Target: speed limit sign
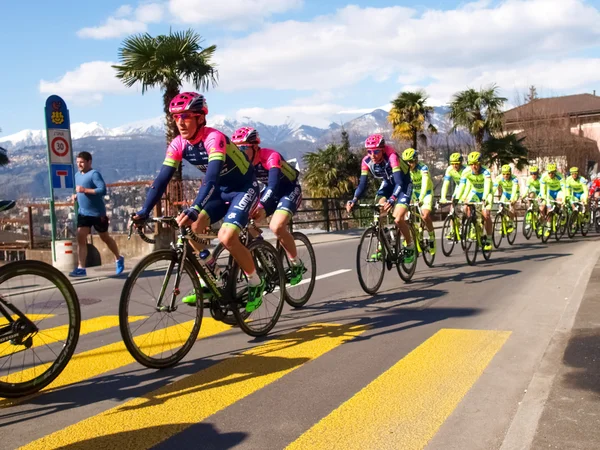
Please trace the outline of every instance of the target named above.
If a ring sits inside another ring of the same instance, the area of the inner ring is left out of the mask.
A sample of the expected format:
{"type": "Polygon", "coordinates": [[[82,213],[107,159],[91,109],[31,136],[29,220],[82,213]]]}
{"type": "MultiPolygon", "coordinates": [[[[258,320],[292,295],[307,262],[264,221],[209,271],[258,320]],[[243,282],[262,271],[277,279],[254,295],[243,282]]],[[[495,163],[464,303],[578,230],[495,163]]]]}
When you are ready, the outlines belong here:
{"type": "Polygon", "coordinates": [[[72,164],[72,157],[70,133],[69,129],[48,129],[48,136],[50,151],[50,163],[65,163],[72,164]]]}

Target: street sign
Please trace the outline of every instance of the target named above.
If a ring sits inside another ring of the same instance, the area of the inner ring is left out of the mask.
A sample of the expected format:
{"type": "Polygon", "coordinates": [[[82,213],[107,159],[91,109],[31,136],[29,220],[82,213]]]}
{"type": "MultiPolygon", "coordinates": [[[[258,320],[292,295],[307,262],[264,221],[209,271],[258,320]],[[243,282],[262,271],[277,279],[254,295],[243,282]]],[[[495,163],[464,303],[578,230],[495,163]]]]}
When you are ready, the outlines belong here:
{"type": "Polygon", "coordinates": [[[50,153],[50,163],[52,164],[56,163],[63,164],[71,164],[73,159],[72,155],[70,131],[67,129],[48,129],[48,134],[50,153]]]}
{"type": "Polygon", "coordinates": [[[69,164],[52,164],[51,167],[52,181],[52,185],[53,189],[73,189],[74,187],[73,165],[69,164]]]}

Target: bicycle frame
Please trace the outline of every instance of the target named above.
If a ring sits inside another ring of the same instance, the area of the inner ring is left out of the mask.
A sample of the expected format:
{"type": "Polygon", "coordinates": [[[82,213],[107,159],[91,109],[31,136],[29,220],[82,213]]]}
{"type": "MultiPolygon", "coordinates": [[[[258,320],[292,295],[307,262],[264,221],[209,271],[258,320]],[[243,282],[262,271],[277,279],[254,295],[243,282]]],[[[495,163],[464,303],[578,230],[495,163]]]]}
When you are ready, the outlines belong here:
{"type": "Polygon", "coordinates": [[[9,301],[0,296],[0,312],[8,322],[8,324],[0,329],[0,344],[11,340],[15,340],[14,345],[24,345],[29,348],[32,344],[32,339],[33,335],[29,336],[24,342],[23,337],[39,331],[38,327],[34,323],[9,301]],[[18,316],[17,320],[14,320],[12,316],[5,310],[9,309],[14,315],[18,316]],[[17,325],[21,320],[23,324],[17,328],[17,325]]]}
{"type": "MultiPolygon", "coordinates": [[[[364,204],[360,204],[357,206],[363,207],[367,207],[372,208],[374,212],[373,217],[373,222],[371,226],[375,227],[377,231],[379,239],[385,249],[387,256],[392,256],[391,260],[396,261],[398,256],[395,250],[389,241],[385,232],[384,231],[385,227],[383,224],[383,217],[380,212],[380,205],[364,204]]],[[[396,229],[397,235],[398,239],[398,233],[396,229]]]]}

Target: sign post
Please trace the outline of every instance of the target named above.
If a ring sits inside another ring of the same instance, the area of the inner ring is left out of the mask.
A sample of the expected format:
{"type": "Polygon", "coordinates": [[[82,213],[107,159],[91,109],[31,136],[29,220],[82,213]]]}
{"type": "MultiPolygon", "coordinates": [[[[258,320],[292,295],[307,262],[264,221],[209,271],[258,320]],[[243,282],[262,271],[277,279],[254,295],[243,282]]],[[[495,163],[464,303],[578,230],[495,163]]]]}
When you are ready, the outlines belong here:
{"type": "Polygon", "coordinates": [[[54,189],[71,189],[73,193],[75,187],[69,112],[63,99],[55,94],[46,99],[45,112],[48,155],[48,161],[50,188],[50,214],[52,233],[53,262],[56,262],[56,220],[54,194],[54,189]]]}

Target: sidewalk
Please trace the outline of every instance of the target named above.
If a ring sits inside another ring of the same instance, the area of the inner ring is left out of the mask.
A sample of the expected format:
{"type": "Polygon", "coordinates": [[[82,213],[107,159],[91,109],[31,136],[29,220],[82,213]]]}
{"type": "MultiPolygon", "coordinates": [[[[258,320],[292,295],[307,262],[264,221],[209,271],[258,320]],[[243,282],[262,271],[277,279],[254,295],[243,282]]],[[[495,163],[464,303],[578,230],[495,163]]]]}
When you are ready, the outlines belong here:
{"type": "Polygon", "coordinates": [[[558,371],[555,377],[535,434],[531,449],[600,449],[600,259],[594,268],[575,319],[574,325],[567,338],[560,358],[558,371]]]}

